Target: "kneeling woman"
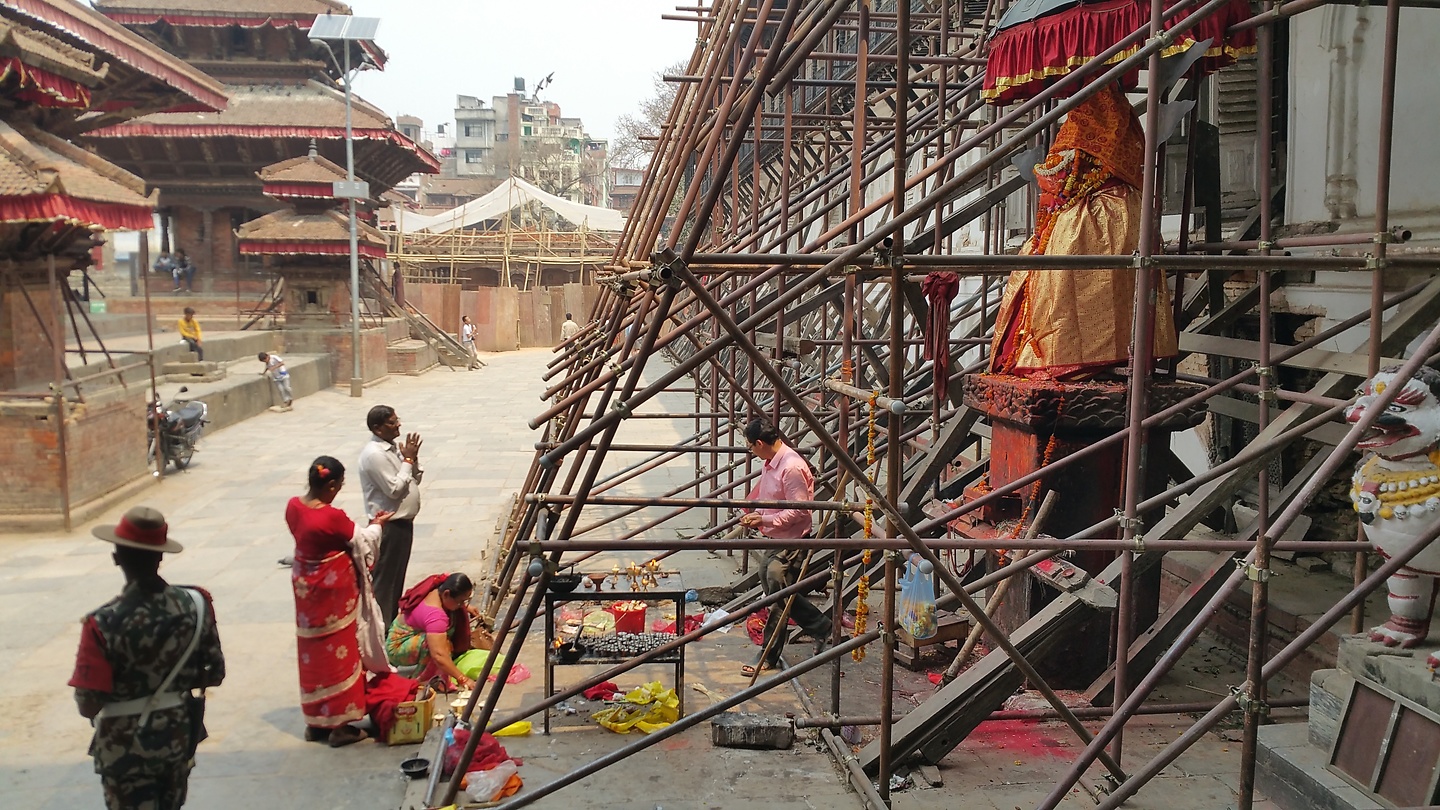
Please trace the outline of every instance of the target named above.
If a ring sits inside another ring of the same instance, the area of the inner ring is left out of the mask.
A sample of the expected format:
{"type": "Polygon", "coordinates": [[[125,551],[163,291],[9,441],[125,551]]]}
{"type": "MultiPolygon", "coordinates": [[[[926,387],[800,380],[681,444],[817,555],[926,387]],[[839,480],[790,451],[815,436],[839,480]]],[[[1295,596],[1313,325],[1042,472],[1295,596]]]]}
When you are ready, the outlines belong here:
{"type": "Polygon", "coordinates": [[[473,688],[474,681],[459,671],[454,662],[454,657],[471,648],[469,629],[472,609],[468,604],[473,594],[473,586],[469,577],[462,573],[432,575],[405,592],[399,601],[399,613],[392,625],[385,644],[389,660],[401,675],[423,681],[439,675],[448,682],[453,679],[462,688],[473,688]]]}
{"type": "Polygon", "coordinates": [[[362,557],[378,545],[381,528],[390,513],[381,513],[365,528],[358,528],[343,511],[331,505],[344,484],[344,467],[337,459],[322,455],[309,466],[307,495],[290,499],[285,517],[295,541],[292,581],[296,606],[297,646],[302,711],[306,719],[306,741],[327,742],[334,748],[364,739],[367,733],[349,724],[366,715],[366,671],[389,672],[380,650],[382,628],[366,568],[351,555],[358,546],[362,557]]]}

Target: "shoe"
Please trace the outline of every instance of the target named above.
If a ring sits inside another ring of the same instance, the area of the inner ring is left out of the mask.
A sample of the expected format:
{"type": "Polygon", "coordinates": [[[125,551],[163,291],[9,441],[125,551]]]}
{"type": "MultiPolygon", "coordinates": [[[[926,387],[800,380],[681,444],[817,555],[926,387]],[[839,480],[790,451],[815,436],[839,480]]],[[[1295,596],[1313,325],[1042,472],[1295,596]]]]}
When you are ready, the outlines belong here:
{"type": "Polygon", "coordinates": [[[346,725],[332,730],[329,736],[328,744],[332,748],[342,747],[368,739],[368,732],[354,726],[346,725]]]}
{"type": "Polygon", "coordinates": [[[278,564],[283,567],[293,567],[294,560],[293,556],[287,556],[282,558],[278,562],[278,564]]]}
{"type": "Polygon", "coordinates": [[[307,726],[304,733],[304,738],[306,742],[328,742],[332,731],[331,729],[307,726]]]}
{"type": "Polygon", "coordinates": [[[832,637],[834,631],[832,622],[830,626],[822,633],[816,636],[814,640],[814,654],[818,656],[822,654],[833,646],[832,637]]]}

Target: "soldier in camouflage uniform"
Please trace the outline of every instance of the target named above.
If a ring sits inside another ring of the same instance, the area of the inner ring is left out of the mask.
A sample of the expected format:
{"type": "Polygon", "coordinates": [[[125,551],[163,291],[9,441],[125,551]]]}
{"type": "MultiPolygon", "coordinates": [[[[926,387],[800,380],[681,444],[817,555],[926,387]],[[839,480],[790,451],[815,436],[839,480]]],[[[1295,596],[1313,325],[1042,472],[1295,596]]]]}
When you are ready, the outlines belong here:
{"type": "Polygon", "coordinates": [[[169,539],[164,517],[152,508],[131,508],[116,527],[95,527],[94,535],[117,546],[113,558],[127,580],[121,595],[84,617],[75,673],[70,682],[81,714],[94,722],[95,732],[90,751],[102,780],[107,807],[113,810],[170,810],[183,806],[196,745],[206,736],[199,712],[180,698],[221,683],[226,672],[210,595],[202,590],[168,585],[157,573],[163,553],[182,551],[181,544],[169,539]],[[169,686],[160,691],[183,657],[184,661],[169,686]],[[193,651],[184,656],[199,632],[193,651]],[[202,603],[205,617],[198,621],[202,603]]]}

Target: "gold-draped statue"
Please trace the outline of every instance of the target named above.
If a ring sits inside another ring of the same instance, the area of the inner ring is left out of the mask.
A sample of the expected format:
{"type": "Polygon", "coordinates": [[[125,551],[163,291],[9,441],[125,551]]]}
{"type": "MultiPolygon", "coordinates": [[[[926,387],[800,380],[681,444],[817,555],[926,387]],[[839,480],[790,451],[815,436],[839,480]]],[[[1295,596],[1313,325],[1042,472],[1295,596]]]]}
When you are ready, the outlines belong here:
{"type": "MultiPolygon", "coordinates": [[[[1046,158],[1035,170],[1040,196],[1035,233],[1021,249],[1021,255],[1130,255],[1138,249],[1143,164],[1144,134],[1137,116],[1118,86],[1110,84],[1070,112],[1046,158]]],[[[1136,271],[1128,268],[1104,270],[1026,270],[1011,272],[998,315],[991,351],[991,372],[1055,380],[1081,380],[1129,362],[1136,271]]],[[[1154,357],[1169,357],[1177,354],[1177,340],[1167,290],[1160,285],[1154,319],[1154,357]]]]}

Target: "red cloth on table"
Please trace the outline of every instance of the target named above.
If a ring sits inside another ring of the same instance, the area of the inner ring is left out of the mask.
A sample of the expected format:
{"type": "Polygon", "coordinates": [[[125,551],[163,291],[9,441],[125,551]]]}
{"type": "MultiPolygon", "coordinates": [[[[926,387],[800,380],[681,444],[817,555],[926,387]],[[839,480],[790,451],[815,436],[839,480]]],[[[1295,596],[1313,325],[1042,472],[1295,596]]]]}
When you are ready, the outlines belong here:
{"type": "Polygon", "coordinates": [[[959,278],[956,273],[948,271],[929,272],[921,285],[929,306],[924,343],[924,358],[932,361],[932,395],[937,409],[945,402],[948,391],[950,312],[950,302],[955,298],[959,288],[959,278]]]}
{"type": "Polygon", "coordinates": [[[379,732],[379,739],[386,739],[394,724],[396,708],[398,704],[412,699],[421,682],[393,674],[376,674],[371,677],[365,689],[366,710],[374,722],[379,732]]]}

